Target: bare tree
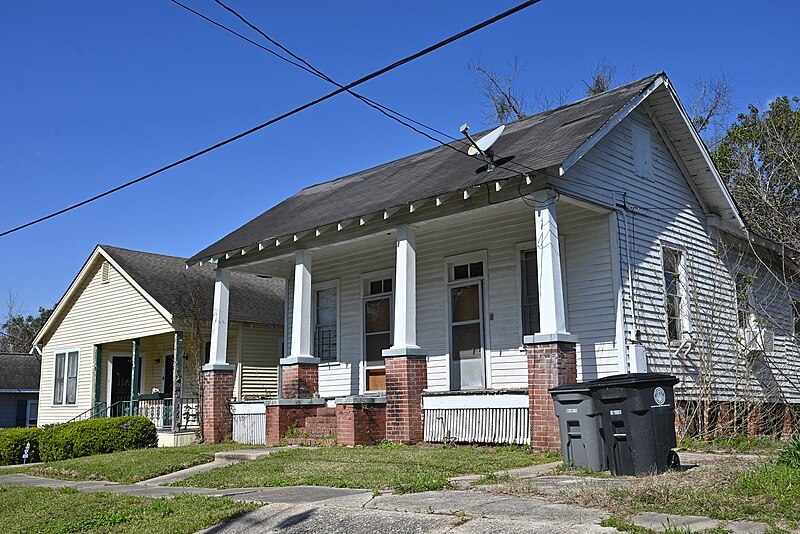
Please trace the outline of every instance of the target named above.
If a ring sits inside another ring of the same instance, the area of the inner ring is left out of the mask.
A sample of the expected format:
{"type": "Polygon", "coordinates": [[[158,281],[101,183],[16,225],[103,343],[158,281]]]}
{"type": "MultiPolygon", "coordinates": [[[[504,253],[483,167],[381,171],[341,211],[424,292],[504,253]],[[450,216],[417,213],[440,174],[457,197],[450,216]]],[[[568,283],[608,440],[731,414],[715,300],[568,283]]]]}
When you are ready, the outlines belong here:
{"type": "Polygon", "coordinates": [[[733,89],[725,73],[721,73],[717,76],[706,78],[698,76],[694,83],[694,93],[689,100],[689,111],[694,127],[703,137],[707,144],[713,148],[717,146],[722,137],[720,134],[726,127],[725,121],[729,118],[732,110],[732,99],[733,89]]]}
{"type": "Polygon", "coordinates": [[[518,91],[515,85],[520,74],[525,71],[525,63],[520,61],[519,56],[515,55],[511,64],[509,74],[502,74],[482,62],[480,56],[476,56],[467,63],[467,70],[473,74],[480,93],[486,100],[484,116],[488,122],[507,122],[511,120],[516,120],[526,117],[530,111],[523,92],[518,91]]]}
{"type": "Polygon", "coordinates": [[[7,310],[5,320],[0,326],[0,352],[7,352],[26,353],[30,351],[33,345],[33,341],[36,335],[52,313],[53,309],[40,307],[37,314],[24,316],[21,312],[21,308],[16,292],[9,290],[6,306],[7,310]]]}
{"type": "Polygon", "coordinates": [[[615,64],[609,60],[604,56],[590,71],[590,82],[582,81],[586,87],[586,96],[592,96],[600,94],[614,87],[617,68],[615,64]]]}
{"type": "MultiPolygon", "coordinates": [[[[205,362],[206,342],[209,325],[208,321],[210,304],[210,300],[201,280],[189,280],[188,275],[184,274],[187,279],[183,285],[186,289],[177,298],[175,303],[178,308],[183,330],[183,345],[185,365],[182,386],[187,389],[194,388],[198,399],[197,416],[201,439],[203,439],[203,419],[202,410],[203,402],[202,367],[205,362]],[[191,377],[192,381],[187,381],[186,377],[191,377]]],[[[183,397],[187,396],[184,391],[183,397]]]]}

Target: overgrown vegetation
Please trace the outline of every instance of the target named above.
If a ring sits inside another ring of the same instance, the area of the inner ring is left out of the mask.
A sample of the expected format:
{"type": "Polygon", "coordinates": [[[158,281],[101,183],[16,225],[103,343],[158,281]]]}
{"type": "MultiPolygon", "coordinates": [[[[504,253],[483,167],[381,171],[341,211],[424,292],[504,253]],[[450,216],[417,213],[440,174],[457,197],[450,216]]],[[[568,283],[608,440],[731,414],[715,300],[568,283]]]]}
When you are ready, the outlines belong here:
{"type": "Polygon", "coordinates": [[[697,439],[690,437],[684,437],[679,440],[678,447],[684,449],[702,452],[729,452],[743,454],[768,454],[775,453],[778,449],[782,447],[782,443],[775,438],[762,436],[748,436],[740,434],[725,435],[703,439],[697,439]]]}
{"type": "Polygon", "coordinates": [[[555,453],[533,454],[528,447],[507,446],[494,448],[468,447],[419,447],[388,444],[374,447],[296,449],[278,452],[263,459],[201,473],[176,484],[180,485],[218,488],[308,485],[375,489],[390,488],[399,493],[408,493],[440,489],[450,487],[449,477],[471,473],[488,473],[557,460],[555,453]]]}
{"type": "Polygon", "coordinates": [[[152,532],[192,533],[257,508],[256,504],[237,502],[227,499],[185,494],[178,495],[171,499],[160,499],[124,496],[110,493],[83,493],[71,488],[56,489],[33,487],[16,487],[0,486],[0,522],[4,533],[62,533],[71,532],[94,533],[129,533],[152,532]]]}
{"type": "Polygon", "coordinates": [[[71,480],[102,480],[128,484],[146,480],[212,461],[216,452],[241,449],[241,444],[231,443],[216,445],[191,445],[176,447],[131,450],[53,462],[42,465],[3,471],[3,473],[18,472],[31,475],[71,480]]]}
{"type": "Polygon", "coordinates": [[[792,466],[794,459],[800,452],[799,445],[794,445],[783,452],[777,459],[759,463],[724,463],[713,469],[706,469],[697,472],[673,473],[639,479],[622,486],[607,490],[599,490],[584,488],[568,496],[569,500],[584,505],[604,508],[624,516],[642,512],[652,512],[704,516],[724,521],[742,520],[764,522],[774,527],[796,529],[800,523],[800,469],[792,466]]]}

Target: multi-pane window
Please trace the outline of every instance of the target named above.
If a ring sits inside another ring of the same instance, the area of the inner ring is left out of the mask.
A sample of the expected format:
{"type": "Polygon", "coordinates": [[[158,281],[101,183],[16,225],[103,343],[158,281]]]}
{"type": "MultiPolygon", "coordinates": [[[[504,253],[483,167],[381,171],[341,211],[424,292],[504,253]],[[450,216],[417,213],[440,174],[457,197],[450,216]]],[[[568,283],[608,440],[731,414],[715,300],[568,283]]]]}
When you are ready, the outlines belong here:
{"type": "Polygon", "coordinates": [[[667,332],[669,340],[676,340],[680,338],[682,331],[682,311],[682,296],[683,290],[681,286],[682,281],[680,273],[681,255],[679,251],[667,248],[663,248],[664,291],[665,289],[667,332]]]}
{"type": "Polygon", "coordinates": [[[537,250],[526,250],[521,252],[521,302],[522,330],[523,336],[532,335],[540,331],[539,314],[538,277],[537,256],[537,250]]]}
{"type": "Polygon", "coordinates": [[[315,290],[315,310],[314,355],[324,361],[335,361],[337,357],[337,336],[338,294],[336,286],[315,290]]]}
{"type": "Polygon", "coordinates": [[[392,279],[386,279],[369,281],[365,284],[364,313],[364,345],[366,370],[366,390],[385,390],[385,366],[382,351],[391,347],[392,338],[392,279]]]}
{"type": "Polygon", "coordinates": [[[68,352],[57,352],[55,355],[55,370],[54,393],[53,404],[75,404],[77,393],[78,359],[78,351],[70,351],[68,352]]]}
{"type": "Polygon", "coordinates": [[[745,330],[751,326],[751,320],[750,322],[751,312],[752,284],[752,276],[740,273],[737,273],[735,279],[736,300],[737,310],[737,322],[739,330],[745,330]]]}

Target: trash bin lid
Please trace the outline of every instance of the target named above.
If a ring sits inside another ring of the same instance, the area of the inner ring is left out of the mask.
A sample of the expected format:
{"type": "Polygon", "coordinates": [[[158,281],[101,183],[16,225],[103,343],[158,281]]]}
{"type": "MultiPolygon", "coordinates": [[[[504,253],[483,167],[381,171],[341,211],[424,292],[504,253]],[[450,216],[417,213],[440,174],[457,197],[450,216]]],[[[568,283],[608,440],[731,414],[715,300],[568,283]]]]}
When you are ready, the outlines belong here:
{"type": "Polygon", "coordinates": [[[566,393],[588,393],[590,390],[589,382],[582,382],[574,384],[566,384],[549,389],[548,391],[551,395],[553,394],[566,393]]]}
{"type": "Polygon", "coordinates": [[[679,382],[678,378],[672,375],[661,373],[630,373],[626,374],[619,374],[589,381],[587,386],[593,389],[611,387],[623,387],[638,386],[646,384],[657,384],[674,385],[679,382]]]}

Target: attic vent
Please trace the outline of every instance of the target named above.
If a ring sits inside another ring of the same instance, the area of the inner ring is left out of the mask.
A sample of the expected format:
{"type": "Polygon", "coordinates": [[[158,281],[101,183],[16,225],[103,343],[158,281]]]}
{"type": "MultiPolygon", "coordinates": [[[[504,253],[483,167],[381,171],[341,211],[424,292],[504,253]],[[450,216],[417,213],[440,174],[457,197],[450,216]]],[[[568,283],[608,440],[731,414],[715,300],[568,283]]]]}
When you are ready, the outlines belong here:
{"type": "Polygon", "coordinates": [[[108,262],[109,261],[104,261],[101,267],[101,283],[105,284],[109,282],[110,276],[110,266],[108,262]]]}
{"type": "Polygon", "coordinates": [[[635,124],[632,127],[632,134],[634,162],[634,170],[636,175],[643,178],[649,179],[653,179],[653,169],[651,135],[649,130],[635,124]]]}

